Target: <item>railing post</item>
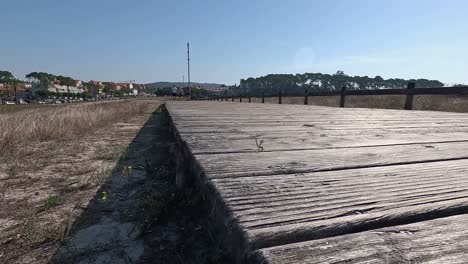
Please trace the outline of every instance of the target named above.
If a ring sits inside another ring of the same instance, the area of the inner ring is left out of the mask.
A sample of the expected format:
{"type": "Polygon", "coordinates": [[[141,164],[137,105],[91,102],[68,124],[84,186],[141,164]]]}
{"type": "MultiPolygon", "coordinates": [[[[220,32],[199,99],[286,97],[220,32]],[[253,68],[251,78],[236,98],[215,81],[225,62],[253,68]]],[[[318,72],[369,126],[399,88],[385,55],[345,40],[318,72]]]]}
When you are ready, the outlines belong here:
{"type": "Polygon", "coordinates": [[[341,88],[340,104],[340,107],[344,107],[345,105],[345,96],[346,88],[345,86],[341,88]]]}
{"type": "Polygon", "coordinates": [[[251,96],[249,94],[248,101],[250,104],[251,102],[251,96]]]}
{"type": "Polygon", "coordinates": [[[278,97],[278,103],[281,104],[282,104],[282,92],[283,91],[279,90],[278,97]]]}
{"type": "Polygon", "coordinates": [[[234,102],[234,96],[232,96],[232,100],[230,101],[234,102]]]}
{"type": "Polygon", "coordinates": [[[266,102],[265,101],[264,92],[262,92],[262,103],[266,102]]]}
{"type": "Polygon", "coordinates": [[[412,110],[413,106],[413,99],[414,95],[413,95],[412,91],[415,87],[415,82],[409,82],[407,86],[406,93],[406,99],[405,106],[405,110],[412,110]]]}
{"type": "Polygon", "coordinates": [[[304,105],[308,105],[308,91],[306,88],[305,92],[304,103],[304,105]]]}
{"type": "Polygon", "coordinates": [[[239,100],[239,102],[242,102],[242,95],[238,96],[240,97],[239,100]]]}

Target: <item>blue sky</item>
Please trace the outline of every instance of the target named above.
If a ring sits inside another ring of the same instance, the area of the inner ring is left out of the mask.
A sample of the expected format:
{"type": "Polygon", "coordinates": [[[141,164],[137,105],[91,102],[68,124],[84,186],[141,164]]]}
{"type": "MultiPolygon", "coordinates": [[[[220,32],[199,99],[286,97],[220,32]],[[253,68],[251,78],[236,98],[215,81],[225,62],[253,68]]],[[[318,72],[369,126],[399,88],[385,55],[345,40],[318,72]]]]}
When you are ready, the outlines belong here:
{"type": "Polygon", "coordinates": [[[186,41],[191,43],[192,81],[213,82],[230,84],[239,83],[239,78],[256,77],[271,73],[295,73],[312,72],[333,73],[340,69],[350,75],[436,79],[450,83],[468,83],[468,1],[460,0],[290,0],[247,0],[225,1],[221,0],[163,1],[82,0],[78,1],[48,0],[0,0],[1,17],[0,38],[0,70],[10,70],[19,78],[32,71],[43,71],[70,76],[85,80],[93,79],[118,81],[133,80],[140,82],[163,81],[181,81],[186,71],[186,41]]]}

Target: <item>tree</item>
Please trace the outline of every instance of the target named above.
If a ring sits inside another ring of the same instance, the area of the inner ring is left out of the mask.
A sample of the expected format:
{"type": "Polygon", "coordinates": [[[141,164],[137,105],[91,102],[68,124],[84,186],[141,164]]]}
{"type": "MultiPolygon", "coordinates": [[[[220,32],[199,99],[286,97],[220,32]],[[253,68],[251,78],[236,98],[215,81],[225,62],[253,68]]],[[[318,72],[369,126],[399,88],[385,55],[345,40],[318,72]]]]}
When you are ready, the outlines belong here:
{"type": "Polygon", "coordinates": [[[17,99],[17,89],[18,85],[22,82],[20,80],[16,79],[12,73],[8,71],[0,71],[0,83],[7,84],[14,89],[14,96],[16,101],[17,99]]]}
{"type": "Polygon", "coordinates": [[[99,86],[91,82],[90,82],[83,83],[84,86],[90,95],[95,96],[99,94],[99,86]]]}
{"type": "MultiPolygon", "coordinates": [[[[410,80],[398,79],[383,79],[380,75],[373,78],[366,76],[348,76],[341,70],[333,74],[312,73],[296,74],[271,74],[256,78],[241,79],[242,86],[248,88],[248,94],[259,96],[263,93],[267,94],[276,94],[281,89],[285,94],[290,93],[303,93],[305,89],[312,91],[328,91],[339,90],[342,86],[346,86],[352,89],[362,89],[405,88],[410,80]]],[[[417,87],[425,87],[429,88],[436,87],[444,87],[443,83],[436,80],[419,79],[414,81],[417,83],[417,87]]],[[[240,92],[234,88],[229,88],[228,94],[235,94],[240,92]]]]}
{"type": "Polygon", "coordinates": [[[40,87],[43,92],[44,93],[39,94],[40,93],[36,93],[41,96],[43,96],[41,94],[46,97],[47,97],[48,93],[49,86],[52,84],[56,77],[57,76],[48,73],[42,72],[32,72],[28,74],[25,77],[35,82],[38,82],[40,87]]]}
{"type": "Polygon", "coordinates": [[[103,91],[107,96],[107,94],[111,94],[113,89],[113,87],[112,83],[108,82],[104,82],[103,85],[104,85],[103,90],[103,91]]]}
{"type": "Polygon", "coordinates": [[[7,83],[11,82],[12,79],[14,79],[14,77],[12,73],[8,71],[0,71],[0,83],[7,83]]]}
{"type": "Polygon", "coordinates": [[[344,71],[340,70],[339,70],[333,75],[338,76],[345,76],[345,75],[344,71]]]}

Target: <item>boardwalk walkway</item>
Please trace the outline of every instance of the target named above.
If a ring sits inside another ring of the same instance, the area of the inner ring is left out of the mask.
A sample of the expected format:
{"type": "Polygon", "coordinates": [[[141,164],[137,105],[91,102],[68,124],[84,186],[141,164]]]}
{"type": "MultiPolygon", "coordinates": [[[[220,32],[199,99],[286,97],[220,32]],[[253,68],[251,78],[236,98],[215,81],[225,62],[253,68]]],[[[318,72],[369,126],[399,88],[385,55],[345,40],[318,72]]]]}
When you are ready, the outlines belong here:
{"type": "Polygon", "coordinates": [[[468,194],[468,114],[436,112],[370,109],[349,109],[312,106],[211,102],[169,102],[166,106],[182,145],[193,159],[186,177],[200,185],[209,185],[211,191],[224,205],[228,214],[232,216],[245,244],[237,243],[233,247],[243,247],[246,253],[254,252],[252,258],[254,263],[335,263],[341,261],[352,263],[465,263],[468,258],[468,214],[468,194]]]}

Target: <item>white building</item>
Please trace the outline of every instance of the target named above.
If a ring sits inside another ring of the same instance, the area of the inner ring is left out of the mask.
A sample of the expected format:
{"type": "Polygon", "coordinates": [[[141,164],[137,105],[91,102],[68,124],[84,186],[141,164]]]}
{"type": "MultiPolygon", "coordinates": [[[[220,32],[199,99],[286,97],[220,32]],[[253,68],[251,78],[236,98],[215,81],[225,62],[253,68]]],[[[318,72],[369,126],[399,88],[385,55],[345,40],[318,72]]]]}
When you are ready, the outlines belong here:
{"type": "MultiPolygon", "coordinates": [[[[75,86],[70,86],[62,85],[58,83],[51,83],[47,89],[48,92],[61,93],[71,93],[73,94],[84,93],[84,88],[82,84],[82,81],[77,81],[75,86]]],[[[41,83],[34,83],[32,86],[32,93],[35,94],[40,91],[43,91],[43,89],[40,84],[41,83]]]]}

